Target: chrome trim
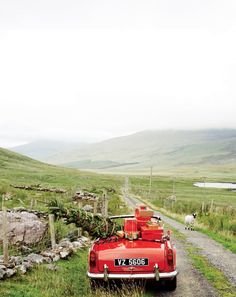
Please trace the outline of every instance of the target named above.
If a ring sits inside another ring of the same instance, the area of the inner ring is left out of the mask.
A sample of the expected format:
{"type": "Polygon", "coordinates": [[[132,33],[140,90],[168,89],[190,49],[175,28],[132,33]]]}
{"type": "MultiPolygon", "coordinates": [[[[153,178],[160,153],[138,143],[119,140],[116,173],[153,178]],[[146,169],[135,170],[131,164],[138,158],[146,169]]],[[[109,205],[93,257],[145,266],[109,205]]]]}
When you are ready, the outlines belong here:
{"type": "MultiPolygon", "coordinates": [[[[112,219],[110,220],[115,219],[130,218],[135,218],[135,215],[117,215],[115,216],[109,216],[109,219],[112,219]]],[[[154,215],[151,217],[161,221],[161,217],[156,215],[154,215]]]]}
{"type": "MultiPolygon", "coordinates": [[[[110,279],[154,279],[156,278],[156,274],[154,273],[149,273],[143,274],[145,273],[140,274],[136,274],[130,273],[132,274],[107,274],[107,278],[110,279]]],[[[159,278],[174,278],[176,275],[177,277],[178,271],[176,270],[172,272],[167,272],[159,273],[159,278]]],[[[90,278],[97,279],[104,279],[104,273],[93,273],[87,272],[87,276],[90,278]]]]}
{"type": "Polygon", "coordinates": [[[105,263],[104,265],[104,280],[107,281],[108,281],[108,267],[105,263]]]}
{"type": "Polygon", "coordinates": [[[157,263],[156,263],[154,267],[155,271],[155,277],[156,281],[159,281],[160,276],[159,273],[159,267],[157,263]]]}

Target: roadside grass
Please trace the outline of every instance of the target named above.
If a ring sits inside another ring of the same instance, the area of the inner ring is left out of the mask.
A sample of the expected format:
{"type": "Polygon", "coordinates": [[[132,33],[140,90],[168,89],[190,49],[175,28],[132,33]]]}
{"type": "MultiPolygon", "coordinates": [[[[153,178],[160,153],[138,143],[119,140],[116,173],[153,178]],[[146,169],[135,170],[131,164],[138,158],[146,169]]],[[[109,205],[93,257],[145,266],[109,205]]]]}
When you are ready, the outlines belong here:
{"type": "Polygon", "coordinates": [[[188,254],[189,256],[192,260],[194,265],[214,287],[216,289],[220,296],[225,297],[232,297],[236,296],[236,288],[232,286],[221,271],[215,267],[211,265],[207,259],[201,255],[199,253],[199,249],[189,245],[187,248],[188,254]]]}
{"type": "Polygon", "coordinates": [[[123,297],[127,296],[134,297],[139,297],[143,296],[142,290],[135,286],[124,286],[122,289],[113,291],[108,289],[96,289],[95,291],[91,291],[89,281],[86,274],[87,270],[87,249],[77,252],[69,261],[63,260],[57,262],[58,270],[54,271],[48,269],[46,265],[40,265],[32,270],[32,271],[23,276],[17,276],[0,283],[0,296],[5,297],[63,297],[67,296],[70,297],[74,296],[77,297],[81,296],[92,297],[94,296],[99,297],[109,297],[116,296],[123,297]]]}
{"type": "MultiPolygon", "coordinates": [[[[147,203],[151,203],[156,208],[165,214],[183,223],[183,219],[186,214],[197,213],[197,221],[196,225],[198,229],[223,245],[228,249],[235,253],[236,251],[236,193],[225,189],[199,188],[192,185],[200,179],[196,179],[184,177],[177,177],[173,178],[169,177],[153,176],[151,192],[149,195],[149,177],[136,176],[134,177],[129,177],[129,186],[130,192],[139,197],[147,203]],[[171,198],[172,195],[176,196],[176,200],[171,198]]],[[[221,179],[221,181],[230,181],[227,179],[221,179]]],[[[212,182],[220,180],[211,179],[212,182]]]]}
{"type": "Polygon", "coordinates": [[[198,227],[195,229],[205,234],[221,244],[227,249],[228,249],[232,252],[236,254],[236,238],[232,236],[227,234],[228,233],[221,232],[217,233],[210,230],[208,230],[205,228],[198,227]]]}
{"type": "MultiPolygon", "coordinates": [[[[214,231],[207,229],[207,227],[203,224],[196,221],[195,228],[196,231],[199,231],[205,234],[216,241],[217,242],[221,244],[227,249],[234,253],[236,253],[236,238],[233,234],[228,231],[214,231]]],[[[183,215],[177,214],[167,210],[163,208],[158,208],[158,210],[167,216],[183,224],[184,224],[183,215]]]]}
{"type": "MultiPolygon", "coordinates": [[[[197,222],[196,222],[195,226],[195,230],[198,231],[202,232],[221,244],[227,249],[234,253],[236,253],[236,237],[234,236],[229,232],[221,231],[217,231],[219,232],[209,230],[206,226],[197,222]]],[[[183,215],[177,214],[163,208],[159,208],[149,201],[150,200],[143,199],[140,197],[136,197],[154,209],[161,212],[162,213],[168,217],[173,219],[183,224],[184,224],[183,215]]]]}
{"type": "Polygon", "coordinates": [[[175,237],[180,240],[183,245],[186,249],[189,257],[192,261],[193,265],[209,282],[217,291],[220,297],[232,297],[236,296],[236,287],[235,287],[229,283],[229,282],[221,271],[211,264],[210,263],[206,257],[200,254],[201,250],[201,249],[195,247],[191,244],[186,241],[186,239],[185,235],[181,233],[177,230],[174,228],[167,225],[169,227],[170,227],[175,237]]]}
{"type": "MultiPolygon", "coordinates": [[[[227,250],[228,249],[234,253],[236,253],[236,237],[231,234],[230,232],[222,231],[218,231],[218,232],[207,229],[203,224],[196,221],[195,228],[196,231],[199,231],[207,235],[224,246],[227,250]]],[[[167,210],[163,208],[159,208],[157,209],[161,212],[165,215],[183,224],[184,224],[183,215],[177,214],[167,210]]],[[[152,205],[152,207],[157,208],[156,207],[152,205]]]]}
{"type": "MultiPolygon", "coordinates": [[[[135,297],[150,297],[150,295],[144,292],[145,290],[143,286],[139,286],[131,283],[132,284],[124,284],[121,286],[117,286],[108,289],[102,288],[95,290],[94,295],[94,296],[101,297],[128,297],[126,296],[135,297]]],[[[91,296],[88,297],[92,297],[92,294],[91,296]]]]}
{"type": "Polygon", "coordinates": [[[25,275],[14,277],[1,283],[0,290],[0,295],[4,297],[36,297],[73,296],[87,296],[89,293],[89,284],[86,276],[87,266],[87,250],[80,250],[68,261],[59,261],[57,265],[59,269],[55,271],[48,270],[47,265],[40,265],[25,275]]]}

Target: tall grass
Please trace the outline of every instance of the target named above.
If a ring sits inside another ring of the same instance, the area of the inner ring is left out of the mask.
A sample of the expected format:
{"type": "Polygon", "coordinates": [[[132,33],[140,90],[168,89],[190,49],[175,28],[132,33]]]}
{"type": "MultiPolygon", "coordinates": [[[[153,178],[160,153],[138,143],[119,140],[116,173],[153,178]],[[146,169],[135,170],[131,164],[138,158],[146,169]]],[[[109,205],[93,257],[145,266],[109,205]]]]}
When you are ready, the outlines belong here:
{"type": "Polygon", "coordinates": [[[197,218],[198,224],[205,226],[210,230],[215,232],[222,231],[227,232],[229,235],[236,236],[236,209],[229,206],[215,206],[210,203],[205,203],[203,209],[203,204],[196,201],[184,201],[178,200],[175,202],[167,200],[162,200],[154,199],[150,201],[157,207],[163,208],[171,212],[182,215],[183,218],[185,214],[197,213],[197,218]]]}
{"type": "Polygon", "coordinates": [[[203,188],[198,188],[193,186],[194,182],[199,181],[191,178],[181,177],[176,178],[155,176],[152,182],[151,194],[149,194],[149,178],[136,176],[137,177],[130,177],[130,191],[134,194],[148,201],[158,208],[164,210],[168,214],[183,222],[185,214],[197,213],[197,224],[198,228],[220,242],[224,244],[225,247],[229,248],[234,252],[236,252],[236,193],[225,189],[203,188]],[[177,199],[175,200],[170,197],[174,195],[177,199]]]}

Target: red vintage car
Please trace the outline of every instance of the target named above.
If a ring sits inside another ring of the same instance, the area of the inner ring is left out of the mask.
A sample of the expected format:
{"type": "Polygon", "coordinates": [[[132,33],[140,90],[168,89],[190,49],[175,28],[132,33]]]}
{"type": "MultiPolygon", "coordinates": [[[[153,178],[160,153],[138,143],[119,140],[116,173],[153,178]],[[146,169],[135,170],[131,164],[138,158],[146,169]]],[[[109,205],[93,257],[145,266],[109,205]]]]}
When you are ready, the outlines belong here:
{"type": "Polygon", "coordinates": [[[176,288],[177,279],[176,260],[176,250],[174,246],[170,241],[170,232],[164,235],[163,225],[160,217],[154,216],[154,212],[143,205],[135,209],[135,215],[125,215],[109,217],[112,219],[124,219],[124,223],[123,230],[118,231],[116,235],[105,239],[99,239],[95,241],[89,252],[89,267],[88,276],[94,285],[102,281],[117,280],[122,280],[143,279],[157,281],[164,281],[168,289],[173,290],[176,288]]]}

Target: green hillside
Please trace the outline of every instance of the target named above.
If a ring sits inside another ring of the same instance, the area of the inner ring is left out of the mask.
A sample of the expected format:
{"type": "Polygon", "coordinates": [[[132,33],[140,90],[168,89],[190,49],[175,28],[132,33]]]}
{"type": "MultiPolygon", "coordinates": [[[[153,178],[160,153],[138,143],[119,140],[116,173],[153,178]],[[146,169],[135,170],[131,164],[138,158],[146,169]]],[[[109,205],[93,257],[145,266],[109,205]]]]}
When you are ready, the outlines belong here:
{"type": "MultiPolygon", "coordinates": [[[[1,199],[1,195],[9,191],[12,195],[13,199],[6,202],[8,207],[21,206],[29,207],[31,199],[35,198],[39,201],[43,202],[56,196],[65,201],[70,200],[75,191],[79,189],[85,189],[89,190],[93,188],[98,189],[102,189],[105,187],[112,187],[119,190],[123,180],[121,177],[114,177],[106,175],[101,175],[85,172],[81,172],[77,170],[68,168],[59,167],[40,162],[5,149],[0,148],[0,201],[1,199]],[[39,193],[32,191],[24,191],[15,189],[11,187],[11,184],[29,185],[32,184],[40,184],[45,187],[57,187],[67,189],[67,193],[59,196],[54,193],[47,193],[43,192],[39,193]]],[[[45,203],[39,203],[37,208],[45,208],[45,203]]]]}

